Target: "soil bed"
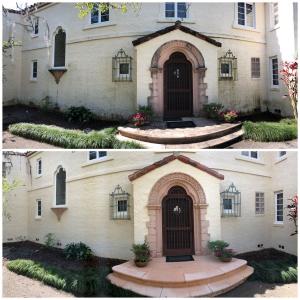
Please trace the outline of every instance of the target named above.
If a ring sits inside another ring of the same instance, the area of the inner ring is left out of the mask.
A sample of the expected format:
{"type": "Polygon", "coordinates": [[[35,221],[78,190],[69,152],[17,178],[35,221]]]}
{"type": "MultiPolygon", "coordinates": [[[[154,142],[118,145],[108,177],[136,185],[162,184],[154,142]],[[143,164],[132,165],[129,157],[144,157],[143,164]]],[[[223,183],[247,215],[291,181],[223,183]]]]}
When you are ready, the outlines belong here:
{"type": "Polygon", "coordinates": [[[238,120],[243,122],[244,121],[261,122],[265,121],[266,122],[278,122],[282,119],[283,119],[280,115],[274,114],[270,112],[257,112],[259,113],[255,113],[248,115],[242,115],[238,117],[238,120]]]}
{"type": "Polygon", "coordinates": [[[61,127],[68,129],[81,129],[79,130],[89,129],[100,130],[109,127],[116,127],[122,124],[122,122],[101,120],[97,120],[83,124],[77,123],[72,123],[67,121],[66,117],[63,113],[54,111],[46,111],[39,108],[22,105],[18,104],[19,105],[5,106],[3,108],[3,130],[7,129],[9,125],[22,122],[38,124],[53,125],[61,127]]]}
{"type": "Polygon", "coordinates": [[[5,243],[3,246],[3,260],[26,259],[31,259],[38,262],[51,266],[55,266],[61,268],[71,270],[81,270],[87,267],[93,267],[97,268],[105,266],[111,268],[114,266],[125,262],[124,260],[103,258],[94,256],[91,261],[85,262],[75,261],[71,260],[67,260],[64,255],[62,249],[54,248],[47,248],[43,245],[28,241],[23,242],[9,243],[5,243]]]}

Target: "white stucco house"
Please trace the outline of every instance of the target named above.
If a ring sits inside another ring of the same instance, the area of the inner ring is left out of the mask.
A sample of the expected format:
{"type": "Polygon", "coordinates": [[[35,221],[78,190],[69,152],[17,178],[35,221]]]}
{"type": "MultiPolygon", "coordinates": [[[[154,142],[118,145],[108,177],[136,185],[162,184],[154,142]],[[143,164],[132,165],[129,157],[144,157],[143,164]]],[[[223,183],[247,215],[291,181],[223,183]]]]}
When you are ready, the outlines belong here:
{"type": "Polygon", "coordinates": [[[101,13],[96,9],[84,19],[80,19],[74,3],[41,3],[31,11],[29,19],[18,12],[11,10],[6,11],[3,18],[3,40],[13,38],[21,43],[13,47],[9,56],[4,57],[6,80],[4,84],[4,105],[17,102],[55,105],[64,110],[71,106],[85,106],[104,118],[111,118],[127,117],[134,112],[139,105],[150,105],[157,116],[172,117],[198,116],[202,114],[204,103],[220,102],[227,108],[243,112],[251,112],[255,110],[267,110],[287,116],[292,114],[288,101],[281,99],[286,92],[280,79],[279,70],[283,61],[293,61],[297,56],[297,4],[290,1],[269,3],[256,2],[222,3],[141,3],[136,10],[129,8],[127,14],[113,8],[101,13]]]}
{"type": "Polygon", "coordinates": [[[230,243],[230,247],[240,253],[268,248],[274,248],[297,256],[297,236],[291,236],[295,229],[293,222],[289,220],[287,206],[297,193],[297,152],[293,151],[268,152],[260,151],[198,151],[191,152],[96,151],[48,151],[42,152],[16,153],[3,156],[4,176],[11,182],[14,178],[21,183],[6,196],[8,203],[7,208],[11,216],[11,220],[3,219],[3,242],[7,243],[25,240],[41,243],[45,243],[45,234],[54,233],[58,243],[56,247],[63,247],[68,243],[81,241],[89,245],[97,256],[124,259],[132,257],[130,250],[133,243],[142,243],[146,239],[149,243],[153,259],[175,254],[208,255],[207,241],[221,239],[230,243]],[[183,215],[188,224],[180,241],[181,228],[171,234],[167,234],[166,217],[173,218],[172,212],[183,215]]]}

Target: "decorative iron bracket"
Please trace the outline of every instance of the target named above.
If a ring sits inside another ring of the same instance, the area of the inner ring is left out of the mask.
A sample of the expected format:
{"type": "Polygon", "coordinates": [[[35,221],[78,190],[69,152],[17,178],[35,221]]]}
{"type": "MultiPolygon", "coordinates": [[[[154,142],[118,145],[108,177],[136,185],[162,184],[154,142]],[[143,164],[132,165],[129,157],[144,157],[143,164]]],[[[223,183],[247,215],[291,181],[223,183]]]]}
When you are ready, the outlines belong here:
{"type": "Polygon", "coordinates": [[[64,74],[67,70],[66,68],[54,68],[47,70],[51,73],[55,80],[56,84],[59,84],[60,79],[64,74]]]}
{"type": "Polygon", "coordinates": [[[58,221],[60,221],[62,214],[69,208],[65,207],[52,207],[51,209],[55,214],[57,217],[58,221]]]}

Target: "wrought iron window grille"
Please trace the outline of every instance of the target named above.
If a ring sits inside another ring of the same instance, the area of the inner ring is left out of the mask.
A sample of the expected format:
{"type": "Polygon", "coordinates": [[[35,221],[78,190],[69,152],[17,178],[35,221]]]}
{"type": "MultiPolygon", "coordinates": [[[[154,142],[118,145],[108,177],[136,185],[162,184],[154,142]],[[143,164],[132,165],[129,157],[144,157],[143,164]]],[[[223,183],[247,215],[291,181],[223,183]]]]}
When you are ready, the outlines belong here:
{"type": "Polygon", "coordinates": [[[132,57],[128,56],[123,49],[120,49],[116,55],[112,58],[112,80],[116,82],[131,81],[132,81],[132,57]]]}
{"type": "Polygon", "coordinates": [[[233,54],[231,50],[229,49],[224,56],[223,56],[218,59],[219,61],[219,80],[231,80],[236,81],[237,79],[237,59],[233,54]]]}
{"type": "Polygon", "coordinates": [[[221,216],[224,217],[240,217],[241,215],[241,192],[237,190],[237,189],[233,183],[226,189],[226,190],[220,193],[221,203],[221,216]]]}
{"type": "Polygon", "coordinates": [[[113,220],[117,219],[124,220],[129,220],[130,218],[130,194],[124,191],[120,185],[117,185],[114,190],[110,195],[111,218],[113,220]]]}

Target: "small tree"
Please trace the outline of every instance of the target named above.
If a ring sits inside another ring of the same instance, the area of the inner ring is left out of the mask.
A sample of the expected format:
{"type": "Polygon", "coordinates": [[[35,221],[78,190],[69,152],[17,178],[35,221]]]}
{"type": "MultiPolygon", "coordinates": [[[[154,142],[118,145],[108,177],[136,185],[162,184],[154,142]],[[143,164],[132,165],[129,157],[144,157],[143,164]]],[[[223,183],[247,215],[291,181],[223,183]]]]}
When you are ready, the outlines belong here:
{"type": "Polygon", "coordinates": [[[297,73],[298,68],[298,64],[295,60],[294,62],[285,62],[284,61],[282,70],[280,70],[280,74],[282,75],[281,79],[285,84],[287,88],[289,94],[285,96],[289,98],[292,107],[295,119],[297,120],[298,116],[297,105],[297,99],[298,95],[297,91],[298,79],[298,71],[297,73]]]}
{"type": "Polygon", "coordinates": [[[289,218],[289,220],[293,221],[295,226],[295,232],[291,234],[292,235],[290,236],[297,235],[297,219],[298,201],[298,197],[297,195],[290,199],[291,202],[287,207],[289,211],[288,215],[287,215],[289,218]]]}

